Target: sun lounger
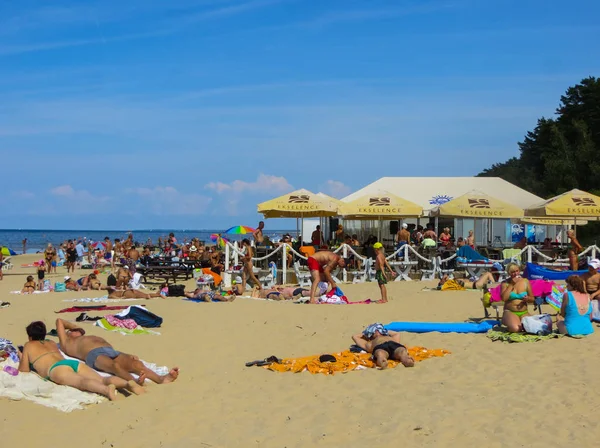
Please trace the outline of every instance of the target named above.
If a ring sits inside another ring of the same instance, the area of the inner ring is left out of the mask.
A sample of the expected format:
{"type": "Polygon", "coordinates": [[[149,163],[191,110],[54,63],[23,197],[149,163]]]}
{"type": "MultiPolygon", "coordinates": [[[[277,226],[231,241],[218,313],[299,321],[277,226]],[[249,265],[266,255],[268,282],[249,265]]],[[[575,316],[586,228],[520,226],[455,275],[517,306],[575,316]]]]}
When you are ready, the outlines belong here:
{"type": "Polygon", "coordinates": [[[294,272],[296,276],[297,280],[298,283],[300,287],[310,287],[312,283],[311,279],[311,275],[309,271],[301,271],[300,269],[300,265],[299,261],[296,261],[293,265],[294,272]]]}
{"type": "Polygon", "coordinates": [[[2,270],[6,270],[5,271],[9,270],[13,268],[13,263],[12,265],[11,258],[13,257],[6,257],[2,262],[2,270]]]}

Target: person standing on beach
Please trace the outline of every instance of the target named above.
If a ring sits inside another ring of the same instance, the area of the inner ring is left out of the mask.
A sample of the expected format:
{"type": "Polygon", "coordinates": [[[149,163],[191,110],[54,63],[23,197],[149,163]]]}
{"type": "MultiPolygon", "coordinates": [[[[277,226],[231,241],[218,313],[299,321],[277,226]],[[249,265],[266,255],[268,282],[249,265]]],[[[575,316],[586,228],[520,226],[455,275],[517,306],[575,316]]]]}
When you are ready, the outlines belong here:
{"type": "Polygon", "coordinates": [[[112,270],[114,267],[114,258],[113,245],[108,236],[104,239],[105,248],[105,252],[104,257],[106,261],[110,262],[112,270]]]}
{"type": "Polygon", "coordinates": [[[405,223],[403,223],[401,228],[397,233],[396,239],[397,245],[397,249],[401,247],[406,244],[410,244],[410,232],[406,229],[408,229],[408,225],[405,223]]]}
{"type": "Polygon", "coordinates": [[[311,278],[312,284],[311,288],[310,301],[311,304],[316,304],[317,302],[315,295],[320,282],[326,282],[330,285],[330,289],[334,290],[337,286],[332,277],[331,273],[336,267],[345,268],[345,262],[344,258],[330,251],[320,251],[307,259],[308,267],[311,273],[311,278]]]}
{"type": "Polygon", "coordinates": [[[24,238],[22,241],[23,250],[23,254],[26,254],[27,238],[24,238]]]}
{"type": "Polygon", "coordinates": [[[66,255],[66,261],[67,273],[72,272],[74,272],[75,268],[75,265],[77,261],[77,252],[75,248],[75,246],[72,240],[69,240],[67,244],[66,255]]]}
{"type": "Polygon", "coordinates": [[[49,274],[51,274],[54,267],[54,272],[56,269],[56,257],[57,253],[56,250],[51,243],[48,243],[47,247],[44,252],[44,256],[46,264],[48,271],[49,274]]]}
{"type": "Polygon", "coordinates": [[[4,246],[0,245],[0,280],[3,280],[3,264],[4,256],[2,252],[3,247],[4,246]]]}
{"type": "Polygon", "coordinates": [[[568,258],[570,262],[570,269],[573,271],[578,270],[579,264],[578,255],[583,249],[576,236],[575,235],[574,231],[571,229],[567,231],[567,236],[571,241],[571,246],[568,250],[568,258]]]}
{"type": "Polygon", "coordinates": [[[262,286],[256,277],[253,271],[253,264],[252,260],[253,256],[253,249],[248,239],[242,239],[242,247],[244,251],[244,255],[242,258],[243,267],[242,284],[242,290],[246,291],[245,290],[248,277],[254,283],[259,290],[262,290],[262,286]]]}
{"type": "Polygon", "coordinates": [[[263,244],[264,240],[264,236],[263,232],[264,226],[264,222],[260,221],[257,228],[253,233],[253,235],[254,241],[256,246],[261,245],[263,244]]]}
{"type": "Polygon", "coordinates": [[[375,277],[378,283],[380,289],[381,295],[381,299],[378,303],[384,303],[388,302],[386,285],[388,281],[388,278],[386,272],[386,268],[388,269],[393,279],[397,275],[390,266],[385,256],[385,251],[383,246],[381,242],[377,242],[372,246],[376,251],[377,257],[376,255],[375,266],[376,272],[375,277]]]}

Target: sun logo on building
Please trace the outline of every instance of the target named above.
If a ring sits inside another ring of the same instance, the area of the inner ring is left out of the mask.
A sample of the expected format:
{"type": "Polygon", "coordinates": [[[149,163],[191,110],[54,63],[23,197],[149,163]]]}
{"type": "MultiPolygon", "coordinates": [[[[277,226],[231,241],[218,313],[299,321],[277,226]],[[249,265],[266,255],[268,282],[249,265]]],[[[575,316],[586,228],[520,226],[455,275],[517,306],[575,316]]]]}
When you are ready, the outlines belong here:
{"type": "Polygon", "coordinates": [[[596,206],[595,201],[591,198],[585,198],[573,197],[572,200],[577,206],[584,207],[594,207],[596,206]]]}
{"type": "Polygon", "coordinates": [[[487,209],[491,208],[489,202],[489,200],[485,199],[468,199],[468,203],[470,208],[472,208],[483,209],[483,208],[487,209]]]}
{"type": "Polygon", "coordinates": [[[390,206],[391,201],[389,197],[372,197],[370,198],[369,199],[369,205],[372,206],[390,206]]]}
{"type": "Polygon", "coordinates": [[[310,198],[309,195],[291,195],[290,197],[289,195],[288,203],[308,203],[310,198]]]}
{"type": "Polygon", "coordinates": [[[447,195],[435,195],[437,196],[433,196],[429,201],[429,204],[438,206],[446,203],[452,200],[453,198],[447,195]]]}

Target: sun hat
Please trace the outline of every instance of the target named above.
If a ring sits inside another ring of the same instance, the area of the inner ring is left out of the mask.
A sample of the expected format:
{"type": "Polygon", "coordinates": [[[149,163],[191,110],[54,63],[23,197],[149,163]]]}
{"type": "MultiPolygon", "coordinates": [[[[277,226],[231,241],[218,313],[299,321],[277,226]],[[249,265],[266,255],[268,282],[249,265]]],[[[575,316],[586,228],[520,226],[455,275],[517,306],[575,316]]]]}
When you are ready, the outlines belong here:
{"type": "Polygon", "coordinates": [[[197,250],[196,246],[194,245],[192,245],[189,250],[191,252],[196,252],[197,250]]]}
{"type": "Polygon", "coordinates": [[[383,247],[382,243],[378,242],[377,242],[373,244],[373,248],[376,249],[378,249],[383,247]]]}
{"type": "Polygon", "coordinates": [[[594,269],[600,269],[600,260],[596,259],[593,259],[589,261],[588,266],[593,268],[594,269]]]}
{"type": "Polygon", "coordinates": [[[64,281],[70,280],[71,277],[69,276],[65,276],[64,279],[64,281]]]}

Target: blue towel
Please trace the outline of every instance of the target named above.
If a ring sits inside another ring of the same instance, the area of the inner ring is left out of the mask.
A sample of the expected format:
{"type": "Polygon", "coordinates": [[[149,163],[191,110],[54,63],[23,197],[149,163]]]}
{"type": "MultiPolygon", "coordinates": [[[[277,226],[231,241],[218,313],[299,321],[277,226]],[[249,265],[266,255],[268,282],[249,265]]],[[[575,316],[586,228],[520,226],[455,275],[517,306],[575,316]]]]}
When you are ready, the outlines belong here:
{"type": "Polygon", "coordinates": [[[457,257],[465,259],[469,261],[482,261],[489,262],[489,259],[486,258],[469,246],[463,246],[458,249],[457,257]]]}

